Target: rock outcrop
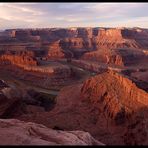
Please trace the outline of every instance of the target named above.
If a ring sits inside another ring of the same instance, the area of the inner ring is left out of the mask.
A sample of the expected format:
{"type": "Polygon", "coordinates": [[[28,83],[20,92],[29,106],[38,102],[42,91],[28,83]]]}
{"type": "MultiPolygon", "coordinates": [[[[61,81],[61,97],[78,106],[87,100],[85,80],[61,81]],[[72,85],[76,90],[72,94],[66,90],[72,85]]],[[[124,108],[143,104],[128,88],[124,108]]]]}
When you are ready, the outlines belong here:
{"type": "Polygon", "coordinates": [[[90,71],[90,73],[94,72],[94,74],[97,73],[101,73],[107,71],[108,69],[107,65],[102,63],[100,65],[99,63],[92,60],[72,60],[71,64],[72,62],[72,64],[82,68],[86,70],[90,71]]]}
{"type": "Polygon", "coordinates": [[[22,120],[31,121],[44,124],[47,126],[52,127],[56,126],[66,130],[83,130],[88,132],[92,134],[97,140],[101,141],[106,144],[113,145],[119,144],[124,145],[126,144],[123,137],[127,128],[126,126],[130,123],[129,121],[132,115],[140,110],[140,109],[148,106],[148,93],[138,88],[132,81],[117,73],[110,71],[90,78],[84,82],[84,84],[73,85],[63,88],[57,98],[56,97],[57,102],[53,110],[48,113],[39,113],[35,116],[28,117],[24,115],[19,118],[22,120]],[[50,116],[50,119],[46,118],[50,116]]]}
{"type": "Polygon", "coordinates": [[[49,89],[53,89],[57,87],[62,87],[68,84],[71,84],[74,80],[75,82],[75,78],[72,74],[73,72],[67,65],[63,65],[59,63],[55,62],[51,62],[51,64],[46,66],[24,66],[18,67],[14,65],[10,65],[3,67],[2,71],[6,74],[9,73],[10,76],[16,79],[28,81],[30,83],[36,86],[37,86],[49,89]]]}
{"type": "Polygon", "coordinates": [[[136,65],[138,61],[139,64],[140,63],[144,63],[144,59],[146,63],[147,59],[147,55],[144,54],[141,50],[137,49],[113,49],[115,50],[107,49],[98,49],[98,50],[85,53],[81,58],[82,59],[87,61],[87,60],[91,61],[95,61],[108,64],[116,65],[121,66],[125,66],[136,65]]]}
{"type": "Polygon", "coordinates": [[[101,49],[99,50],[85,53],[81,58],[81,59],[86,60],[95,61],[108,64],[112,64],[117,65],[124,66],[124,64],[123,59],[121,55],[112,50],[113,51],[105,49],[101,49]]]}
{"type": "Polygon", "coordinates": [[[69,47],[73,49],[79,48],[84,49],[92,49],[96,50],[96,48],[107,48],[111,49],[118,48],[147,48],[148,46],[147,42],[148,36],[148,32],[146,29],[134,28],[131,29],[127,28],[89,28],[85,27],[87,28],[70,28],[64,29],[64,28],[34,29],[27,29],[11,30],[7,31],[12,37],[17,39],[18,41],[20,40],[27,41],[29,40],[33,42],[41,41],[45,41],[54,42],[60,40],[61,40],[61,46],[64,47],[69,47]]]}
{"type": "Polygon", "coordinates": [[[74,39],[68,38],[69,39],[62,41],[63,45],[67,45],[66,47],[68,46],[77,48],[78,47],[82,49],[84,48],[89,49],[95,49],[95,50],[99,48],[99,49],[104,48],[114,49],[119,48],[147,48],[148,45],[146,41],[148,38],[148,34],[146,30],[142,29],[138,29],[132,28],[134,29],[122,28],[78,28],[76,29],[78,33],[76,34],[74,39]]]}
{"type": "MultiPolygon", "coordinates": [[[[1,45],[1,47],[6,49],[7,47],[12,48],[13,44],[10,46],[8,44],[9,42],[13,43],[17,44],[15,45],[19,50],[19,48],[26,49],[30,49],[40,57],[41,54],[41,56],[45,56],[49,55],[50,58],[55,57],[59,58],[64,57],[63,51],[62,50],[66,51],[70,51],[72,52],[74,57],[76,58],[80,58],[84,53],[91,51],[96,51],[99,49],[117,49],[121,48],[132,49],[147,49],[148,45],[147,42],[148,36],[148,32],[146,29],[134,28],[131,29],[127,28],[89,28],[85,27],[87,28],[70,28],[64,29],[64,28],[30,29],[20,29],[8,30],[1,34],[6,34],[10,39],[14,39],[10,42],[7,38],[4,45],[1,45]],[[48,50],[44,50],[46,45],[44,44],[48,44],[48,50]],[[34,44],[25,44],[29,41],[30,41],[34,44]],[[23,45],[19,45],[22,44],[23,41],[23,45]]],[[[112,62],[122,63],[122,57],[120,56],[117,53],[112,55],[112,57],[108,56],[109,60],[110,58],[112,62]]],[[[93,53],[93,52],[86,55],[90,58],[89,54],[95,58],[94,55],[97,52],[93,53]]],[[[101,55],[97,53],[97,54],[96,58],[101,55]]],[[[104,61],[104,57],[102,55],[101,59],[103,59],[104,61]]]]}
{"type": "Polygon", "coordinates": [[[93,42],[95,42],[97,47],[102,48],[107,48],[111,49],[118,48],[139,48],[139,46],[137,42],[133,39],[129,39],[126,35],[126,37],[123,35],[125,31],[125,29],[119,29],[115,28],[113,29],[100,29],[98,34],[99,35],[95,37],[93,42]]]}
{"type": "Polygon", "coordinates": [[[68,131],[54,130],[46,127],[42,125],[29,122],[27,123],[14,119],[0,119],[0,145],[105,145],[100,142],[94,139],[89,133],[81,131],[68,131]]]}
{"type": "Polygon", "coordinates": [[[147,112],[148,102],[147,84],[148,48],[148,29],[134,28],[79,28],[72,28],[20,29],[6,30],[0,34],[0,62],[1,76],[12,83],[10,88],[4,81],[0,81],[0,119],[0,135],[0,144],[34,145],[32,144],[43,145],[78,145],[98,145],[100,143],[91,137],[90,134],[98,140],[108,145],[144,145],[148,144],[147,136],[148,136],[147,126],[148,110],[147,112]],[[45,91],[52,89],[53,94],[52,96],[31,90],[29,84],[37,89],[41,88],[45,91]],[[16,120],[2,120],[5,118],[16,118],[20,120],[34,122],[34,123],[27,123],[16,120]],[[53,89],[57,90],[61,89],[59,94],[53,89]],[[10,77],[4,76],[9,73],[10,77]],[[16,88],[18,84],[21,88],[16,88]],[[37,125],[37,123],[44,125],[37,125]]]}
{"type": "Polygon", "coordinates": [[[30,30],[15,30],[15,36],[18,40],[25,41],[31,41],[36,42],[40,41],[40,36],[34,35],[31,34],[30,30]]]}
{"type": "Polygon", "coordinates": [[[29,51],[19,51],[14,53],[13,51],[7,51],[6,53],[1,55],[0,58],[0,63],[1,65],[5,64],[3,65],[11,64],[16,65],[21,67],[24,66],[29,66],[27,65],[32,66],[37,66],[37,61],[35,59],[33,52],[29,51]]]}
{"type": "Polygon", "coordinates": [[[47,58],[51,59],[55,59],[64,58],[65,56],[63,51],[59,44],[59,41],[53,43],[49,46],[47,58]]]}
{"type": "Polygon", "coordinates": [[[122,76],[114,72],[110,71],[101,75],[96,76],[89,79],[85,82],[81,90],[81,94],[83,99],[89,99],[86,101],[89,101],[96,105],[97,104],[102,104],[101,108],[102,106],[103,111],[107,111],[107,113],[110,117],[115,119],[118,120],[118,115],[120,120],[122,120],[120,115],[119,114],[123,111],[125,115],[122,116],[124,116],[127,114],[125,113],[129,114],[135,111],[142,106],[148,106],[148,94],[144,91],[138,88],[137,87],[132,81],[127,78],[125,78],[122,76]]]}

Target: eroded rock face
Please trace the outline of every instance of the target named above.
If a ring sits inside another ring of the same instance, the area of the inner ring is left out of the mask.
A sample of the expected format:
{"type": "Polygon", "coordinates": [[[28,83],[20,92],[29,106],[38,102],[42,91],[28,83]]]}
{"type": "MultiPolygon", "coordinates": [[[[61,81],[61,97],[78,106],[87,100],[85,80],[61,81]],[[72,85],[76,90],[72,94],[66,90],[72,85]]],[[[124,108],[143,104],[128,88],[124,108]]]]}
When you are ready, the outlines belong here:
{"type": "Polygon", "coordinates": [[[69,38],[61,39],[60,41],[60,45],[65,52],[69,51],[72,52],[74,58],[80,58],[83,54],[89,50],[93,49],[91,41],[88,37],[88,39],[81,38],[79,37],[74,37],[76,38],[69,38]]]}
{"type": "Polygon", "coordinates": [[[107,114],[112,118],[116,117],[115,118],[115,120],[118,120],[118,113],[119,115],[121,111],[122,112],[125,114],[131,113],[136,110],[143,105],[148,106],[148,102],[147,97],[148,99],[148,94],[144,91],[138,88],[137,87],[132,81],[114,72],[110,71],[109,72],[93,77],[87,80],[84,84],[81,90],[82,97],[84,100],[86,99],[94,104],[102,104],[102,108],[105,112],[105,109],[108,113],[107,114]]]}
{"type": "Polygon", "coordinates": [[[136,49],[126,49],[122,48],[124,49],[113,49],[115,50],[107,49],[98,49],[98,50],[85,53],[81,58],[82,59],[88,61],[86,60],[101,62],[103,63],[116,65],[121,66],[127,66],[136,65],[138,63],[142,63],[147,62],[148,56],[141,51],[142,50],[136,49]]]}
{"type": "Polygon", "coordinates": [[[96,62],[92,60],[93,61],[89,60],[72,60],[72,62],[71,63],[75,65],[80,67],[89,71],[91,71],[91,73],[94,72],[94,74],[97,73],[102,73],[106,71],[107,71],[108,68],[107,65],[104,64],[100,65],[102,64],[98,64],[98,62],[96,62]]]}
{"type": "Polygon", "coordinates": [[[101,48],[133,48],[143,48],[147,47],[146,39],[148,38],[148,34],[146,30],[142,29],[138,29],[134,28],[133,29],[121,28],[114,28],[112,29],[99,29],[99,30],[96,37],[94,38],[94,42],[96,42],[98,47],[101,48]]]}
{"type": "MultiPolygon", "coordinates": [[[[147,116],[141,119],[141,114],[138,118],[133,115],[140,112],[143,115],[147,115],[146,110],[145,112],[141,111],[142,107],[147,109],[147,93],[140,89],[134,84],[129,80],[118,74],[111,71],[96,76],[89,79],[83,84],[74,85],[63,88],[59,95],[57,99],[57,103],[55,107],[52,111],[48,112],[44,112],[41,108],[37,108],[29,106],[29,110],[30,114],[26,114],[19,117],[21,120],[35,122],[43,124],[51,128],[57,129],[72,130],[81,130],[89,132],[94,137],[98,140],[106,144],[113,145],[119,144],[124,145],[135,145],[147,144],[147,133],[146,128],[147,124],[145,120],[147,116]],[[132,113],[132,116],[129,114],[132,113]]],[[[47,136],[47,140],[50,136],[48,129],[45,130],[47,133],[42,132],[41,129],[32,127],[26,127],[26,123],[19,123],[19,130],[16,126],[19,121],[15,121],[13,125],[16,131],[19,131],[22,141],[17,141],[21,144],[37,144],[29,142],[35,140],[32,139],[32,134],[38,138],[40,136],[39,140],[47,136]],[[26,136],[21,136],[25,133],[29,133],[29,138],[25,141],[26,136]],[[22,131],[21,126],[23,126],[23,129],[31,129],[28,131],[22,131]],[[30,141],[28,139],[31,139],[30,141]]],[[[2,141],[5,142],[3,144],[18,144],[15,140],[15,134],[11,140],[8,137],[8,141],[2,140],[0,140],[0,145],[2,141]]],[[[7,130],[8,126],[3,122],[3,126],[5,129],[0,130],[0,131],[5,131],[7,137],[7,130]]],[[[9,133],[11,136],[11,127],[9,127],[9,133]]],[[[64,136],[59,136],[57,141],[61,141],[59,138],[64,136]]],[[[12,130],[12,133],[19,134],[12,130]]],[[[57,144],[65,144],[59,142],[57,144]]],[[[0,128],[1,126],[1,120],[0,122],[0,128]]],[[[2,139],[5,138],[5,133],[4,136],[2,139]]],[[[41,144],[41,140],[39,143],[41,144]]]]}
{"type": "Polygon", "coordinates": [[[106,49],[101,49],[99,50],[85,53],[81,58],[81,59],[85,60],[96,61],[108,64],[113,64],[117,65],[124,66],[124,64],[122,56],[114,51],[113,51],[106,49]]]}
{"type": "MultiPolygon", "coordinates": [[[[142,71],[136,67],[138,69],[132,69],[132,66],[142,66],[139,64],[147,63],[148,56],[147,52],[148,44],[148,31],[144,29],[136,29],[116,28],[112,29],[88,28],[75,28],[65,29],[55,28],[53,29],[39,29],[13,30],[5,35],[6,43],[10,41],[9,39],[13,38],[16,44],[4,44],[0,45],[4,49],[0,51],[0,62],[1,68],[7,75],[8,73],[17,78],[31,82],[33,85],[49,89],[50,88],[58,89],[73,82],[79,82],[77,85],[71,85],[62,89],[60,93],[56,99],[57,101],[52,110],[46,110],[47,104],[46,100],[38,93],[33,93],[33,95],[27,94],[19,89],[5,88],[4,82],[0,82],[0,118],[7,118],[14,117],[26,121],[30,121],[43,124],[51,128],[69,130],[82,130],[90,133],[98,140],[110,145],[122,144],[133,145],[147,144],[147,123],[144,119],[148,118],[145,116],[142,120],[140,114],[140,119],[132,116],[138,112],[145,115],[148,113],[146,110],[145,114],[140,108],[147,108],[148,104],[148,93],[137,86],[133,81],[122,75],[112,71],[104,72],[108,69],[115,69],[109,65],[118,65],[117,69],[120,73],[123,68],[130,78],[134,78],[138,81],[147,81],[147,64],[142,71]],[[75,80],[75,71],[70,67],[72,63],[75,65],[91,71],[91,75],[98,73],[103,73],[90,78],[83,83],[75,80]],[[60,64],[60,60],[54,61],[62,58],[78,58],[79,60],[72,59],[68,65],[60,64]],[[25,103],[25,113],[21,112],[23,107],[21,102],[25,103]],[[131,66],[131,71],[126,67],[126,66],[131,66]],[[21,43],[23,40],[23,44],[17,44],[17,42],[21,43]],[[5,52],[8,48],[11,51],[5,52]],[[37,63],[37,58],[41,62],[37,63]],[[32,43],[27,44],[28,40],[32,43]]],[[[39,130],[42,130],[31,125],[31,131],[23,131],[21,127],[30,129],[27,123],[20,123],[20,121],[14,121],[16,125],[21,125],[9,132],[6,128],[1,130],[7,131],[5,137],[12,134],[14,130],[20,130],[22,138],[17,144],[89,144],[82,139],[83,135],[79,135],[74,138],[72,132],[68,132],[69,139],[61,139],[65,133],[59,136],[57,140],[50,141],[55,131],[49,135],[50,132],[46,133],[49,129],[46,128],[45,133],[39,130]],[[37,135],[37,140],[32,138],[32,137],[36,138],[37,135]],[[29,134],[26,137],[25,133],[29,134]]],[[[7,142],[17,143],[15,138],[19,138],[14,136],[14,139],[6,141],[7,142]]],[[[1,137],[0,142],[5,142],[1,137]]],[[[0,40],[3,38],[4,34],[1,35],[0,40]]]]}
{"type": "Polygon", "coordinates": [[[22,41],[26,40],[24,41],[32,41],[36,42],[40,41],[40,36],[36,35],[32,35],[30,30],[16,30],[15,33],[15,37],[20,40],[22,41]]]}
{"type": "MultiPolygon", "coordinates": [[[[69,28],[65,29],[60,28],[38,29],[24,29],[12,30],[8,30],[6,34],[12,34],[8,35],[13,39],[15,39],[14,44],[10,45],[8,44],[0,45],[4,49],[10,48],[25,49],[29,49],[33,51],[38,57],[47,57],[47,59],[57,58],[61,58],[65,57],[65,53],[62,53],[68,51],[72,52],[74,58],[78,58],[79,59],[82,55],[86,53],[86,54],[83,58],[87,59],[87,58],[99,61],[107,62],[112,63],[118,65],[122,65],[130,61],[135,61],[142,56],[136,58],[131,55],[126,59],[122,54],[115,51],[110,51],[106,52],[106,50],[117,49],[143,49],[147,49],[148,45],[147,43],[148,35],[148,31],[145,29],[131,28],[133,29],[125,28],[89,28],[69,28]],[[22,41],[26,42],[30,41],[34,44],[22,44],[22,41]],[[102,55],[103,50],[105,50],[105,55],[102,55]],[[98,51],[100,48],[102,51],[98,51]],[[94,52],[88,52],[92,50],[94,52]],[[16,44],[20,42],[21,44],[16,44]]],[[[9,40],[5,43],[9,43],[9,40]]]]}
{"type": "Polygon", "coordinates": [[[42,40],[47,40],[54,41],[65,38],[71,38],[75,37],[78,38],[82,38],[85,42],[85,40],[93,38],[93,42],[98,44],[100,46],[115,48],[124,47],[136,47],[143,46],[143,47],[147,46],[146,40],[148,37],[148,33],[146,29],[134,28],[131,29],[127,28],[70,28],[64,29],[56,28],[54,29],[35,29],[13,30],[8,31],[10,35],[11,34],[18,39],[28,39],[32,37],[37,38],[38,36],[41,37],[42,40]]]}
{"type": "Polygon", "coordinates": [[[19,51],[14,53],[11,51],[7,52],[6,53],[1,55],[0,58],[0,64],[2,65],[13,64],[21,67],[26,66],[35,66],[37,65],[37,61],[35,60],[33,52],[29,51],[19,51]]]}
{"type": "Polygon", "coordinates": [[[62,50],[62,49],[59,44],[59,41],[53,43],[49,46],[47,58],[52,59],[64,58],[65,56],[63,51],[62,50]]]}
{"type": "Polygon", "coordinates": [[[59,63],[55,62],[53,62],[48,66],[23,66],[19,67],[12,65],[6,66],[3,68],[3,72],[11,74],[11,76],[16,78],[17,79],[29,81],[31,83],[35,86],[37,86],[45,88],[50,88],[52,89],[57,86],[58,87],[64,86],[68,84],[71,84],[72,81],[74,81],[74,77],[72,75],[73,72],[72,71],[67,65],[63,65],[59,63]]]}
{"type": "Polygon", "coordinates": [[[132,48],[137,48],[139,47],[136,41],[128,38],[125,38],[122,33],[123,31],[124,33],[124,29],[122,30],[123,29],[118,29],[114,28],[116,29],[100,29],[98,34],[99,35],[94,38],[94,42],[96,43],[97,47],[102,48],[107,48],[111,49],[116,48],[125,48],[123,47],[127,48],[125,47],[132,48]]]}
{"type": "Polygon", "coordinates": [[[81,131],[68,131],[54,130],[46,127],[42,125],[29,122],[27,123],[15,119],[11,119],[3,120],[5,119],[0,119],[0,145],[103,145],[102,143],[94,139],[89,133],[81,131]]]}
{"type": "Polygon", "coordinates": [[[79,129],[77,130],[84,130],[91,133],[95,138],[107,144],[112,145],[120,144],[123,145],[127,144],[123,138],[128,125],[132,122],[129,121],[134,113],[139,111],[142,108],[146,108],[148,105],[147,98],[148,100],[148,94],[144,91],[138,88],[132,81],[117,73],[110,71],[91,78],[82,84],[74,85],[63,88],[57,98],[57,103],[54,109],[48,113],[44,114],[40,113],[35,117],[30,118],[26,116],[21,116],[20,119],[30,121],[34,121],[40,123],[39,118],[42,123],[48,126],[52,127],[56,126],[62,129],[71,130],[79,129]],[[50,117],[49,121],[47,118],[44,117],[50,117]]]}

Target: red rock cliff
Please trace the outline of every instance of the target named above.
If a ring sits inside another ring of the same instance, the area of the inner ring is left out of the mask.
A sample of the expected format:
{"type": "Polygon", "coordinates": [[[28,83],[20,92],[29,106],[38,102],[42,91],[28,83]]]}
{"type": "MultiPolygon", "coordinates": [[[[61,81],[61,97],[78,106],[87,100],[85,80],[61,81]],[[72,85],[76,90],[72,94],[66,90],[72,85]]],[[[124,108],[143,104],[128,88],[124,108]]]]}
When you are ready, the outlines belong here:
{"type": "Polygon", "coordinates": [[[111,118],[115,118],[116,119],[118,115],[122,110],[124,107],[124,109],[127,114],[130,113],[131,113],[136,110],[142,106],[148,106],[148,93],[140,89],[130,80],[114,72],[110,71],[107,72],[91,78],[86,81],[83,85],[82,89],[81,90],[82,99],[88,101],[89,101],[95,105],[98,105],[98,107],[101,107],[111,118]],[[100,106],[99,104],[100,104],[102,105],[100,106]]]}
{"type": "Polygon", "coordinates": [[[33,52],[28,51],[24,51],[20,52],[22,51],[19,52],[14,54],[10,52],[11,53],[7,53],[0,56],[0,60],[1,64],[9,64],[9,63],[19,66],[24,66],[22,65],[26,66],[25,65],[33,66],[37,65],[37,62],[34,58],[33,52]]]}

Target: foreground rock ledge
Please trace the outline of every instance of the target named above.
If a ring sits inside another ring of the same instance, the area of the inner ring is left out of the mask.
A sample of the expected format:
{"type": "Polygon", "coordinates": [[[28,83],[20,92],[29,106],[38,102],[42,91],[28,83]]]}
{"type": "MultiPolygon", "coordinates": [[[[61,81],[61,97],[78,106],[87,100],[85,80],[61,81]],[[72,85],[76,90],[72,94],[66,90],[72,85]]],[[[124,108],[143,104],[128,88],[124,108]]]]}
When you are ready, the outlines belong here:
{"type": "Polygon", "coordinates": [[[0,145],[103,145],[103,144],[93,138],[89,133],[81,131],[66,131],[56,130],[50,129],[40,124],[36,124],[31,122],[26,123],[22,121],[14,119],[0,119],[0,145]]]}

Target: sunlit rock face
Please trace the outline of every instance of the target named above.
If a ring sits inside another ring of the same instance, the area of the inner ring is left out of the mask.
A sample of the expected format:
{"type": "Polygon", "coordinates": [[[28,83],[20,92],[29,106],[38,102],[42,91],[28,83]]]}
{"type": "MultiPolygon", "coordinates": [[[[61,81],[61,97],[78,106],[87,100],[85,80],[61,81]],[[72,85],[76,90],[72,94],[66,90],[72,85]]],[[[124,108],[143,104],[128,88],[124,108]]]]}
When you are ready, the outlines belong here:
{"type": "Polygon", "coordinates": [[[6,65],[9,64],[20,66],[26,66],[30,65],[31,66],[35,66],[37,65],[37,61],[35,59],[34,53],[30,51],[19,51],[17,52],[10,51],[6,52],[7,53],[1,55],[0,58],[0,63],[5,65],[6,63],[6,65]]]}
{"type": "Polygon", "coordinates": [[[118,48],[143,48],[147,47],[146,39],[148,38],[148,34],[146,30],[142,29],[128,29],[124,28],[120,29],[118,28],[114,28],[116,29],[100,29],[97,34],[96,38],[94,40],[100,48],[118,48]]]}
{"type": "Polygon", "coordinates": [[[148,144],[147,136],[148,100],[147,72],[148,54],[147,50],[148,48],[148,30],[137,28],[83,28],[76,27],[72,28],[24,29],[6,30],[0,34],[0,75],[15,86],[11,87],[4,81],[0,81],[0,119],[0,135],[0,144],[41,145],[58,145],[78,145],[96,145],[101,144],[100,141],[108,145],[144,145],[148,144]],[[2,119],[15,118],[20,120],[4,120],[2,119]],[[54,95],[54,98],[50,98],[51,91],[54,95]],[[44,91],[49,94],[42,94],[44,91]],[[29,89],[31,85],[34,89],[29,89]],[[41,126],[35,123],[43,124],[41,126]],[[96,138],[93,139],[90,134],[96,138]],[[42,93],[36,90],[43,91],[42,93]],[[27,123],[29,121],[34,123],[27,123]],[[50,110],[48,107],[51,105],[50,110]]]}
{"type": "Polygon", "coordinates": [[[80,38],[84,41],[83,42],[89,41],[88,40],[96,45],[96,46],[101,47],[115,48],[132,47],[130,48],[137,47],[144,47],[148,46],[147,42],[146,41],[148,37],[148,31],[145,29],[138,29],[134,28],[130,29],[126,28],[89,28],[85,27],[87,28],[70,28],[64,29],[60,28],[50,29],[27,29],[13,30],[9,31],[10,36],[12,36],[18,39],[25,40],[29,39],[30,36],[36,38],[36,40],[40,40],[39,39],[47,41],[51,41],[51,42],[66,38],[70,38],[68,39],[75,38],[80,38]]]}
{"type": "MultiPolygon", "coordinates": [[[[44,117],[50,116],[50,120],[47,119],[44,123],[52,127],[57,126],[63,129],[67,130],[71,129],[85,130],[92,134],[97,139],[101,141],[106,144],[113,145],[120,144],[124,145],[128,143],[124,136],[128,131],[128,125],[133,124],[134,119],[137,120],[133,115],[139,112],[143,114],[142,108],[147,108],[148,104],[147,97],[148,99],[148,93],[141,89],[136,86],[132,81],[125,77],[119,74],[112,71],[107,72],[103,73],[90,78],[83,83],[84,84],[73,85],[63,88],[57,98],[57,102],[53,110],[49,113],[44,114],[44,117]]],[[[38,121],[38,119],[44,120],[40,112],[37,117],[33,119],[33,121],[38,121]]],[[[32,121],[31,117],[30,119],[25,116],[21,118],[24,120],[32,121]]]]}
{"type": "MultiPolygon", "coordinates": [[[[133,29],[125,28],[87,28],[89,27],[81,28],[77,27],[75,28],[60,28],[38,29],[22,29],[10,30],[3,32],[1,36],[2,38],[4,33],[5,34],[11,39],[6,39],[5,43],[13,42],[17,44],[18,43],[23,42],[24,45],[12,45],[16,47],[15,48],[19,49],[19,48],[32,50],[39,56],[47,56],[52,59],[55,57],[56,58],[61,58],[65,57],[63,50],[66,52],[68,51],[72,52],[74,58],[79,58],[85,53],[89,51],[97,51],[98,49],[102,49],[106,50],[111,49],[143,49],[141,48],[146,49],[148,46],[147,42],[148,36],[148,31],[145,29],[131,28],[133,29]],[[34,43],[33,47],[31,44],[26,44],[26,42],[30,42],[34,43]],[[44,45],[47,44],[48,46],[44,45]]],[[[112,59],[111,61],[116,61],[117,65],[121,63],[121,57],[117,55],[113,56],[115,54],[113,54],[111,58],[110,57],[110,56],[107,58],[112,59]]],[[[6,45],[1,47],[7,49],[6,45]]],[[[105,58],[102,56],[101,54],[101,58],[105,58]]],[[[95,54],[93,53],[88,53],[91,54],[95,54]]],[[[9,46],[9,48],[13,48],[11,47],[9,46]]]]}
{"type": "Polygon", "coordinates": [[[148,106],[148,102],[147,97],[148,99],[148,94],[144,91],[138,88],[132,81],[127,78],[116,73],[111,71],[105,73],[91,78],[86,81],[83,86],[81,90],[84,101],[86,99],[94,104],[101,103],[104,110],[109,111],[109,116],[114,117],[116,116],[118,112],[124,108],[125,110],[125,112],[130,113],[138,108],[143,105],[148,106]],[[103,105],[104,103],[104,107],[103,105]]]}
{"type": "Polygon", "coordinates": [[[0,145],[105,145],[100,142],[94,139],[89,133],[81,131],[68,131],[54,130],[46,127],[40,124],[37,124],[29,122],[25,122],[14,119],[0,119],[0,145]]]}
{"type": "Polygon", "coordinates": [[[105,48],[113,49],[120,48],[147,48],[148,45],[146,41],[148,38],[148,34],[146,30],[142,29],[130,29],[122,28],[124,29],[115,28],[111,29],[99,28],[77,28],[77,30],[78,34],[75,34],[75,36],[73,38],[66,36],[67,39],[62,41],[61,43],[64,47],[79,48],[83,49],[84,48],[91,50],[93,49],[100,48],[98,49],[105,48]]]}

